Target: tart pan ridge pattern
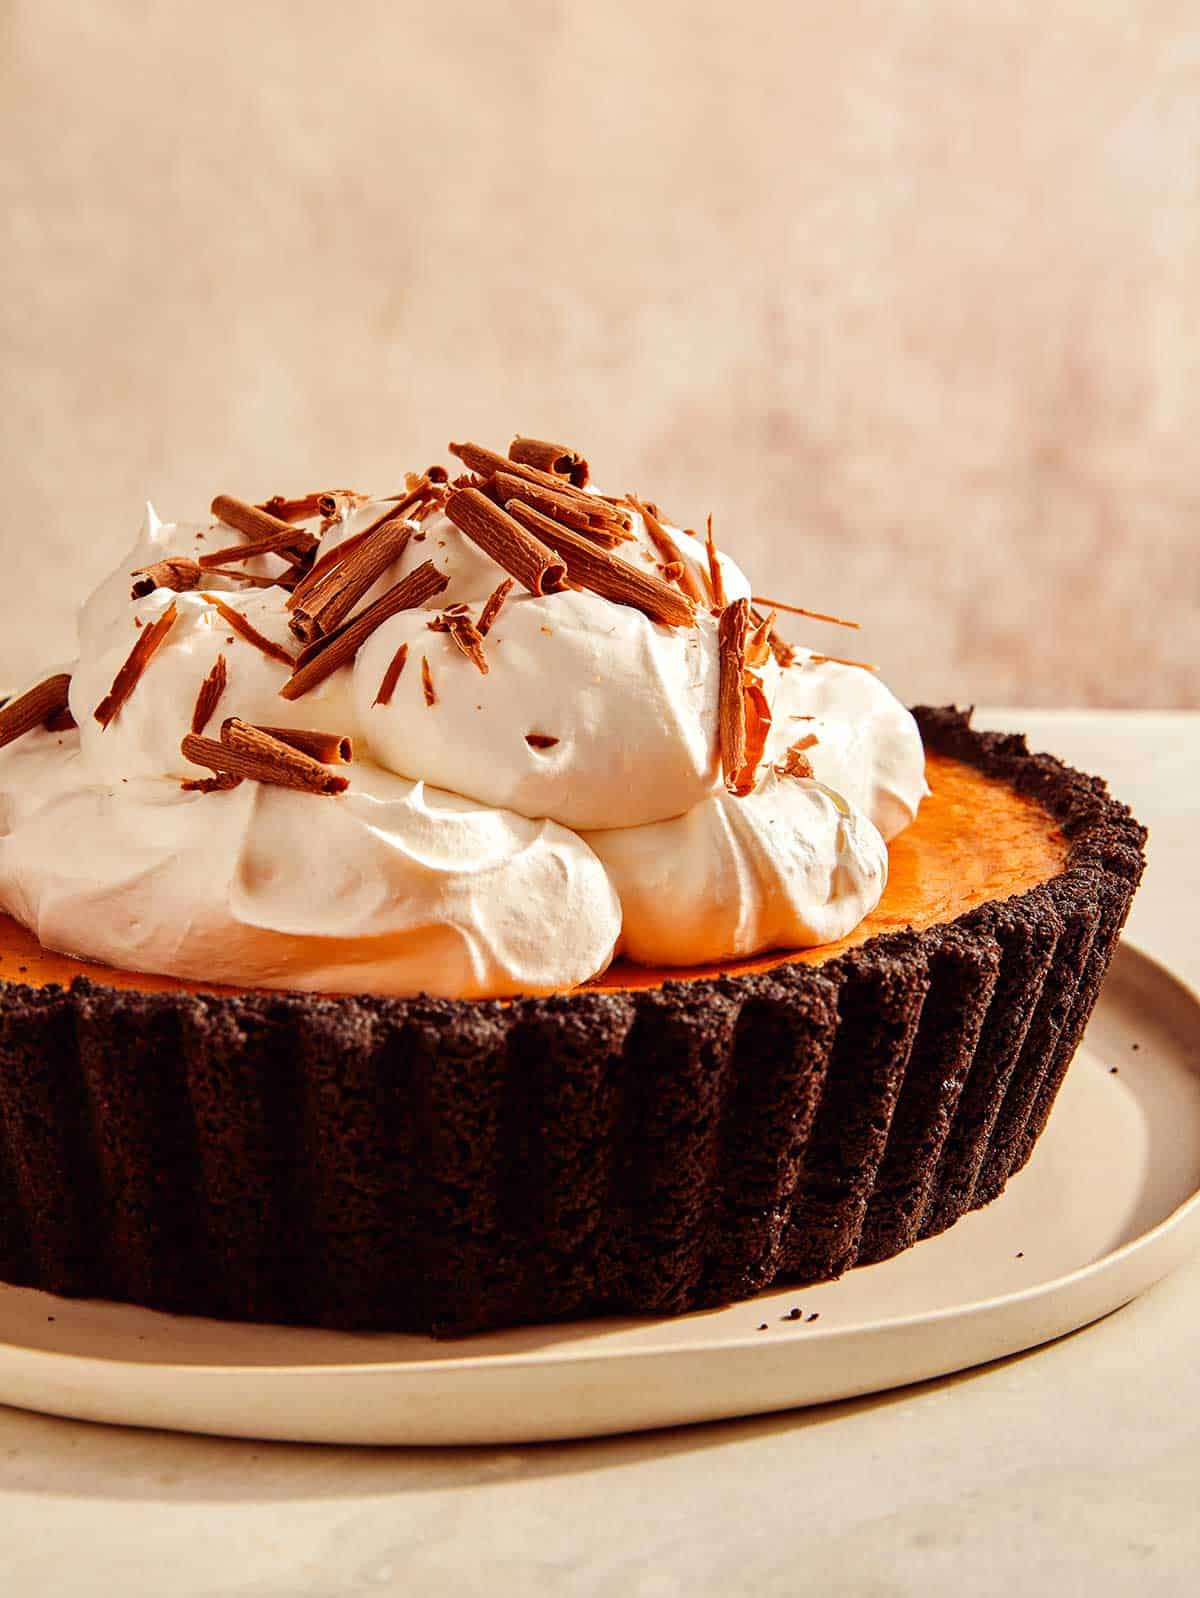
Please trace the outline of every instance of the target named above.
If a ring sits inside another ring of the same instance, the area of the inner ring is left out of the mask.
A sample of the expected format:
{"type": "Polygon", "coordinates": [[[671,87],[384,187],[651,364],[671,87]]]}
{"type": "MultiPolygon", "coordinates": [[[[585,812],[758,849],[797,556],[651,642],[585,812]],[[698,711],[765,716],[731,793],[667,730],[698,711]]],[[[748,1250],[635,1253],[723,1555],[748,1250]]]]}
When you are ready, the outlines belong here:
{"type": "Polygon", "coordinates": [[[814,1282],[898,1253],[995,1197],[1030,1156],[1093,1007],[1143,867],[1144,830],[1098,781],[1027,749],[1023,737],[978,733],[955,708],[916,710],[927,749],[964,762],[1037,801],[1070,839],[1065,868],[1047,883],[921,931],[881,934],[829,961],[630,991],[587,991],[507,1002],[122,991],[80,978],[69,989],[0,983],[0,1280],[60,1292],[226,1318],[459,1335],[500,1326],[603,1314],[674,1314],[743,1297],[778,1282],[814,1282]]]}

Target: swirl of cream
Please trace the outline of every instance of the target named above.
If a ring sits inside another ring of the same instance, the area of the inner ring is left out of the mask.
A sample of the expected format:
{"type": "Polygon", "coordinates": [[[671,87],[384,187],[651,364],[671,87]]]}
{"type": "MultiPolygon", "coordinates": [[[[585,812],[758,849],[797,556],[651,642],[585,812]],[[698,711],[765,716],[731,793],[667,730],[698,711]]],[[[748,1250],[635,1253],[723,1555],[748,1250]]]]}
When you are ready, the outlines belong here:
{"type": "Polygon", "coordinates": [[[683,816],[655,825],[591,832],[586,839],[608,871],[622,904],[623,924],[619,950],[635,962],[652,965],[685,966],[777,948],[803,948],[835,941],[850,932],[877,904],[887,880],[887,849],[872,822],[821,784],[766,772],[753,792],[742,799],[717,792],[683,816]]]}
{"type": "MultiPolygon", "coordinates": [[[[443,634],[430,631],[428,613],[405,611],[378,629],[361,650],[353,672],[358,719],[380,761],[391,768],[526,816],[547,816],[568,827],[635,826],[682,814],[710,794],[719,777],[717,627],[708,612],[698,612],[696,627],[671,628],[652,622],[638,611],[587,592],[567,591],[538,598],[516,594],[507,601],[487,639],[486,677],[443,634]],[[409,657],[389,704],[375,703],[389,662],[404,645],[409,657]],[[434,698],[427,702],[422,662],[427,660],[434,698]]],[[[770,686],[777,674],[772,661],[763,671],[770,686]]]]}
{"type": "Polygon", "coordinates": [[[869,817],[887,841],[912,823],[922,799],[929,793],[925,778],[925,758],[919,731],[911,713],[871,671],[835,662],[814,660],[808,652],[798,650],[796,663],[782,671],[774,701],[772,725],[765,754],[768,761],[780,762],[788,748],[804,737],[816,739],[804,751],[815,779],[833,789],[869,817]]]}
{"type": "Polygon", "coordinates": [[[556,825],[486,808],[363,763],[353,766],[350,791],[333,802],[257,783],[202,797],[155,776],[105,783],[95,781],[73,735],[34,734],[0,755],[7,804],[0,811],[0,901],[50,948],[118,965],[206,982],[288,989],[482,997],[548,991],[581,983],[608,965],[620,925],[620,908],[602,866],[580,839],[556,825]]]}

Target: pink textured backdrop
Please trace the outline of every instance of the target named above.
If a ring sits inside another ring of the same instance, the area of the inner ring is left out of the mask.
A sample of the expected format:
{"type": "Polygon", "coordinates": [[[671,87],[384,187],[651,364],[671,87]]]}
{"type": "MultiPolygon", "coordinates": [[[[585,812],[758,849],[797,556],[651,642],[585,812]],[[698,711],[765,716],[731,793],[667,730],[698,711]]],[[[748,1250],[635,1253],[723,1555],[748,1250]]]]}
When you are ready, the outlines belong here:
{"type": "Polygon", "coordinates": [[[0,177],[4,189],[2,539],[6,588],[0,683],[69,651],[72,598],[118,556],[149,493],[165,516],[199,514],[217,488],[251,496],[336,481],[385,488],[456,435],[503,443],[515,428],[581,444],[609,484],[641,490],[693,523],[713,508],[723,540],[768,590],[863,620],[855,646],[914,698],[1164,705],[1200,704],[1195,662],[1200,595],[1200,21],[1196,0],[902,0],[850,8],[777,0],[725,5],[664,0],[208,5],[12,0],[0,8],[0,177]]]}

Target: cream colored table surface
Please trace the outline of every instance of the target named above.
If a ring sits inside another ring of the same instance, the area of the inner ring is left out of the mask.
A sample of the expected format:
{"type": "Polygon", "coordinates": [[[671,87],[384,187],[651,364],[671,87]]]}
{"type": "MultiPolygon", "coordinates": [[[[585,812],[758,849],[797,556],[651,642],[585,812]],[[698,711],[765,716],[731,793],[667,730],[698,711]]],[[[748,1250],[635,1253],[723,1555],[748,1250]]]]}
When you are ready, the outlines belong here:
{"type": "MultiPolygon", "coordinates": [[[[855,1598],[1026,1595],[1181,1595],[1195,1591],[1200,1554],[1200,1258],[1130,1307],[1045,1349],[913,1389],[804,1412],[592,1443],[452,1451],[360,1451],[246,1443],[116,1430],[0,1409],[0,1591],[8,1598],[102,1594],[326,1598],[344,1594],[577,1595],[643,1598],[855,1594],[855,1598]]],[[[1026,727],[1034,743],[1104,775],[1152,829],[1149,872],[1131,918],[1130,936],[1200,984],[1200,943],[1194,929],[1200,866],[1193,830],[1200,807],[1200,713],[989,712],[987,725],[1026,727]]]]}

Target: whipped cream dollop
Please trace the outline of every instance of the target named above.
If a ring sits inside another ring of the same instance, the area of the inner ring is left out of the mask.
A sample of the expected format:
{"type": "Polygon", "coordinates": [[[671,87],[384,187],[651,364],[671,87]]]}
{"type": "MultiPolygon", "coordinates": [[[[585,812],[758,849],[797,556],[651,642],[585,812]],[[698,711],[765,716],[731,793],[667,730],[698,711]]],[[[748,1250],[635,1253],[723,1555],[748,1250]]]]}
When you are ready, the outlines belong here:
{"type": "MultiPolygon", "coordinates": [[[[762,648],[751,673],[771,723],[751,791],[736,797],[723,778],[719,618],[702,602],[694,626],[669,626],[579,585],[539,596],[513,584],[483,641],[487,674],[432,620],[457,605],[475,620],[507,573],[439,508],[412,523],[410,543],[355,606],[355,615],[428,560],[449,580],[434,598],[383,621],[346,662],[297,699],[281,696],[300,650],[281,556],[253,555],[228,572],[205,571],[196,590],[130,596],[133,572],[170,556],[194,559],[247,542],[223,522],[166,523],[150,509],[134,546],[82,607],[69,695],[75,730],[33,730],[0,750],[0,903],[53,949],[123,967],[215,983],[315,991],[484,997],[568,989],[602,972],[618,951],[640,963],[681,966],[840,939],[875,907],[887,878],[886,840],[911,821],[925,791],[922,748],[913,719],[873,674],[798,651],[787,665],[762,648]],[[226,681],[208,738],[230,714],[254,725],[338,734],[356,745],[345,792],[325,797],[250,779],[221,792],[194,787],[212,773],[182,752],[200,686],[222,662],[226,681]],[[144,632],[175,618],[119,712],[104,726],[95,714],[144,632]],[[380,689],[398,657],[406,662],[386,695],[380,689]]],[[[628,507],[629,536],[610,553],[633,568],[711,597],[708,554],[700,539],[668,525],[675,555],[665,560],[661,530],[628,507]]],[[[343,502],[335,519],[306,521],[323,559],[389,513],[388,501],[343,502]]],[[[728,601],[750,598],[746,575],[722,552],[721,578],[728,601]]]]}

